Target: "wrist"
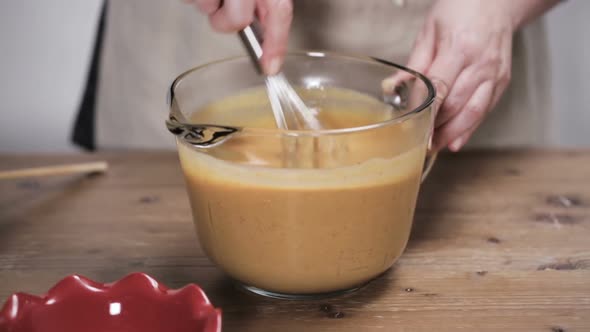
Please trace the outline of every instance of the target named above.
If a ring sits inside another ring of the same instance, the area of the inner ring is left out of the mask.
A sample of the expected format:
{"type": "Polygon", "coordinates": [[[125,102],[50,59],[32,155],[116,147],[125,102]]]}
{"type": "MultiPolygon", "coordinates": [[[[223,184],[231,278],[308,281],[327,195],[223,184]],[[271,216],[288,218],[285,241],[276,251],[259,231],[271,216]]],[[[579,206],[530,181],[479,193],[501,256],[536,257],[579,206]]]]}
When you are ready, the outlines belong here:
{"type": "Polygon", "coordinates": [[[512,0],[503,0],[502,4],[506,13],[510,16],[510,20],[514,31],[518,30],[533,20],[542,15],[562,0],[520,0],[516,1],[512,0]]]}

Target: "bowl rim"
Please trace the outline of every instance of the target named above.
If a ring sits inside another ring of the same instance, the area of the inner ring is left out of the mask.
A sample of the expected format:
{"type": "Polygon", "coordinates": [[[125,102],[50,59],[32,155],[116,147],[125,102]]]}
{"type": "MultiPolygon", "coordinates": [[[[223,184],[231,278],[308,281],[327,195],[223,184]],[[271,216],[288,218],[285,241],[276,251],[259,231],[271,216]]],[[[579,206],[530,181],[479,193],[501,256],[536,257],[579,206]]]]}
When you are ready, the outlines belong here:
{"type": "MultiPolygon", "coordinates": [[[[424,75],[414,70],[407,67],[390,61],[375,57],[349,54],[337,52],[318,50],[299,50],[287,52],[285,58],[293,56],[301,56],[317,58],[322,58],[327,57],[352,60],[384,65],[388,67],[397,69],[407,73],[420,80],[424,83],[427,89],[427,94],[423,102],[417,107],[398,117],[388,120],[374,123],[362,126],[336,129],[304,130],[294,130],[275,128],[258,128],[230,127],[211,124],[181,124],[188,126],[208,127],[229,129],[259,136],[274,135],[299,136],[323,136],[355,133],[383,127],[403,122],[414,117],[432,105],[436,98],[436,89],[431,80],[424,75]]],[[[169,117],[175,121],[179,121],[172,113],[177,88],[188,75],[215,65],[219,65],[233,61],[245,59],[249,61],[249,58],[245,55],[239,55],[215,60],[189,69],[178,75],[173,81],[170,86],[167,97],[167,101],[169,108],[169,117]]]]}

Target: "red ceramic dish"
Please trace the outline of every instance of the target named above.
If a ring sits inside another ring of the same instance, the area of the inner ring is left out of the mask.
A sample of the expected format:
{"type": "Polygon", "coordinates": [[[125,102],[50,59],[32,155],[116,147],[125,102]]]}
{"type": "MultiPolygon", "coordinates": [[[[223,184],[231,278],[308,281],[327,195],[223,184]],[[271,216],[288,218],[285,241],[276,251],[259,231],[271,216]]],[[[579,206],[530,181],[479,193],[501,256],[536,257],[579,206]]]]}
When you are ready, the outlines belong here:
{"type": "Polygon", "coordinates": [[[134,273],[114,283],[101,284],[77,275],[67,277],[51,288],[47,294],[39,297],[23,293],[16,293],[9,298],[0,312],[0,332],[132,332],[160,332],[164,331],[187,332],[221,332],[221,311],[212,306],[204,293],[198,286],[191,284],[176,290],[171,290],[145,274],[134,273]]]}

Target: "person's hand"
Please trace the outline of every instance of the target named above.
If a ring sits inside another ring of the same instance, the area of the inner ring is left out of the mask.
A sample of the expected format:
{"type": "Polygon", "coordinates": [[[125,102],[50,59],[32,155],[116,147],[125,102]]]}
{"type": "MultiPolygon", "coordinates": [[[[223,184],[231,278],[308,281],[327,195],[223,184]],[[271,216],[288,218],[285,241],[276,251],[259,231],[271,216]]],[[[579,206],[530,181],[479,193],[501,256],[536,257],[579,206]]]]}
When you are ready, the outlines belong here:
{"type": "Polygon", "coordinates": [[[436,151],[447,146],[452,152],[461,149],[482,122],[487,114],[497,103],[510,82],[511,76],[512,42],[514,32],[524,23],[554,5],[557,1],[547,0],[438,0],[431,9],[416,41],[407,66],[423,73],[437,83],[439,96],[443,101],[436,115],[432,149],[436,151]]]}
{"type": "Polygon", "coordinates": [[[240,31],[254,21],[256,16],[261,24],[263,31],[263,55],[261,59],[262,67],[267,75],[271,75],[275,74],[280,70],[287,47],[288,36],[293,14],[292,0],[183,0],[187,3],[195,4],[202,13],[208,15],[210,24],[214,30],[227,33],[240,31]]]}
{"type": "Polygon", "coordinates": [[[483,120],[487,112],[495,106],[510,81],[512,50],[512,38],[515,27],[510,17],[496,1],[476,0],[439,0],[433,6],[416,41],[407,66],[424,74],[444,87],[437,92],[444,94],[439,97],[444,100],[436,115],[434,126],[433,149],[438,150],[446,146],[453,151],[458,151],[467,141],[483,120]]]}

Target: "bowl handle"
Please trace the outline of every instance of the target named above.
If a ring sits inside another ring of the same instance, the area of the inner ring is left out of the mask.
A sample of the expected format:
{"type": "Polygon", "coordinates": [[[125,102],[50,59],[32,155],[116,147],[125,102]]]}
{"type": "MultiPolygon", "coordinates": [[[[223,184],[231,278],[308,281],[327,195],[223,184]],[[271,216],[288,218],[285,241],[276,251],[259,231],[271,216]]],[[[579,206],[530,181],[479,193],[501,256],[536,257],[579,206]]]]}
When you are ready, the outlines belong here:
{"type": "Polygon", "coordinates": [[[431,170],[436,160],[437,156],[437,152],[432,152],[428,151],[424,162],[423,170],[421,178],[421,182],[424,182],[431,170]]]}
{"type": "Polygon", "coordinates": [[[430,134],[428,138],[427,150],[422,173],[421,182],[424,182],[431,170],[437,158],[438,152],[437,150],[432,149],[432,144],[434,132],[434,126],[435,118],[437,111],[440,106],[441,102],[435,99],[435,103],[433,107],[433,111],[431,113],[431,117],[430,121],[431,125],[430,130],[430,134]]]}

